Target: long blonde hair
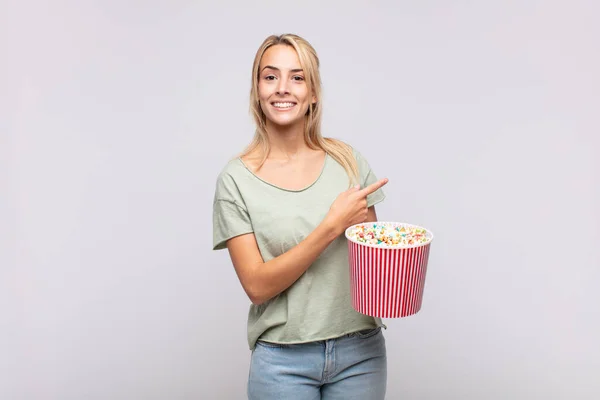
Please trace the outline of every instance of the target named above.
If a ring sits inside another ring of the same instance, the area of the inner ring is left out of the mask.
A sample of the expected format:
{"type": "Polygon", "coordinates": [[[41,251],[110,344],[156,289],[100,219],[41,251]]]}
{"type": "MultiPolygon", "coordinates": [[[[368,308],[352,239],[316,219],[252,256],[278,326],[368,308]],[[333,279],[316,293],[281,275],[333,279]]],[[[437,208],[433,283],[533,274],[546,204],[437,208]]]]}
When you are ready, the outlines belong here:
{"type": "Polygon", "coordinates": [[[272,35],[266,38],[258,50],[255,56],[252,73],[252,84],[250,94],[250,110],[256,125],[255,137],[239,157],[244,157],[258,148],[262,157],[257,169],[262,167],[270,152],[270,145],[266,129],[266,117],[260,105],[258,91],[259,67],[264,52],[269,48],[275,45],[285,45],[293,47],[298,55],[301,66],[305,73],[305,79],[309,92],[316,97],[316,103],[311,103],[305,117],[304,139],[308,147],[314,150],[323,150],[328,154],[344,168],[349,177],[350,185],[357,184],[359,175],[357,164],[351,146],[339,140],[331,138],[324,138],[321,134],[322,107],[321,103],[322,97],[321,81],[319,69],[320,62],[314,48],[304,39],[297,35],[291,34],[278,35],[272,35]]]}

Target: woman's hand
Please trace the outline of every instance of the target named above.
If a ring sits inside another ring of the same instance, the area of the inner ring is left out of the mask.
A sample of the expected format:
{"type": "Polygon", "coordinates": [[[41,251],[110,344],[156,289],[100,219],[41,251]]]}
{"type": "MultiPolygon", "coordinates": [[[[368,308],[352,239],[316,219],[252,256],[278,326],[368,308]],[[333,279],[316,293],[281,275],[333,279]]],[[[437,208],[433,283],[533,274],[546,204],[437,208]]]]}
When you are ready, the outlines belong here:
{"type": "Polygon", "coordinates": [[[368,214],[367,199],[366,199],[369,194],[373,193],[388,183],[388,179],[384,178],[360,190],[358,185],[343,192],[338,196],[331,206],[325,220],[329,222],[335,231],[337,235],[342,234],[345,229],[353,225],[365,222],[368,214]]]}

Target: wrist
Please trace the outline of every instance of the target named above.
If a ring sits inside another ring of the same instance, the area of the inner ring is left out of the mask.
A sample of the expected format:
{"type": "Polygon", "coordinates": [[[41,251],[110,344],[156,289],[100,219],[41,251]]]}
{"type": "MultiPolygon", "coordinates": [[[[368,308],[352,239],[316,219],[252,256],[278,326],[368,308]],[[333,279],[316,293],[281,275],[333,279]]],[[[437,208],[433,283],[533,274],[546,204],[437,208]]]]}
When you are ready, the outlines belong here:
{"type": "Polygon", "coordinates": [[[328,241],[332,241],[334,240],[343,233],[343,229],[340,228],[340,224],[336,223],[328,216],[322,221],[321,225],[323,232],[327,238],[328,241]]]}

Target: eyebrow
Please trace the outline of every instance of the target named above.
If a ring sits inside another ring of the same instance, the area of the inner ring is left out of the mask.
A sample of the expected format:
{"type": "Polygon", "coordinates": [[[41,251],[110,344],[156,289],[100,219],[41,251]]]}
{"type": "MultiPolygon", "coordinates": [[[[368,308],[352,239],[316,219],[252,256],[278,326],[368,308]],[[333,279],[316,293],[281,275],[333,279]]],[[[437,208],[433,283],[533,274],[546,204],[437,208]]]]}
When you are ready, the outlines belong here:
{"type": "MultiPolygon", "coordinates": [[[[266,66],[262,68],[263,72],[266,69],[272,69],[278,71],[280,71],[280,69],[276,67],[269,65],[266,66]]],[[[300,69],[291,69],[290,72],[303,72],[303,69],[299,68],[300,69]]]]}

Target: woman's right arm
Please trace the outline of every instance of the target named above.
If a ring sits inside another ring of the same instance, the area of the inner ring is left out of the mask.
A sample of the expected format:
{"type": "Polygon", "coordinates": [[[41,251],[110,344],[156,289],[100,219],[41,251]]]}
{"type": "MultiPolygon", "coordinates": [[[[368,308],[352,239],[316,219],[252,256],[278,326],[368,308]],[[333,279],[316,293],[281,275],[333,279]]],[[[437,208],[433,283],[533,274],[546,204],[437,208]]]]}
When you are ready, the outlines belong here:
{"type": "Polygon", "coordinates": [[[227,240],[227,246],[237,275],[247,295],[254,304],[261,304],[285,290],[295,282],[314,262],[327,247],[348,227],[365,221],[368,214],[366,197],[386,184],[389,180],[383,179],[363,189],[352,188],[340,194],[331,207],[326,217],[305,239],[288,251],[277,257],[267,262],[263,260],[253,233],[241,235],[227,240]]]}

